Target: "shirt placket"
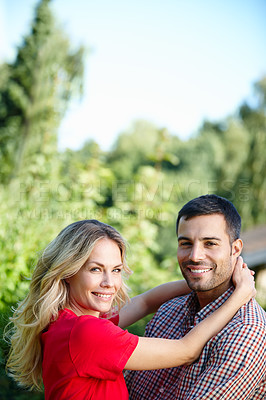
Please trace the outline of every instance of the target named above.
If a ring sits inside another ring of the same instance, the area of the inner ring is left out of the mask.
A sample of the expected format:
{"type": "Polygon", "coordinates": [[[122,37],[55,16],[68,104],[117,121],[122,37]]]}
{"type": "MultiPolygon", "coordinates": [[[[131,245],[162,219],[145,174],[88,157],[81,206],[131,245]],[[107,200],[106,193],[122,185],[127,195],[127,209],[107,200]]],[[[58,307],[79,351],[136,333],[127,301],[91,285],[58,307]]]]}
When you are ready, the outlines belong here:
{"type": "MultiPolygon", "coordinates": [[[[182,337],[188,333],[189,331],[195,327],[195,325],[201,321],[201,318],[196,314],[195,316],[195,304],[193,304],[193,307],[189,308],[186,312],[184,316],[184,323],[181,327],[181,337],[182,337]]],[[[167,391],[167,385],[163,384],[163,382],[169,380],[169,374],[170,373],[166,372],[165,373],[161,373],[160,378],[161,384],[157,390],[156,400],[172,400],[172,394],[166,393],[167,391]]],[[[176,367],[178,368],[182,368],[182,366],[180,367],[176,367]]]]}

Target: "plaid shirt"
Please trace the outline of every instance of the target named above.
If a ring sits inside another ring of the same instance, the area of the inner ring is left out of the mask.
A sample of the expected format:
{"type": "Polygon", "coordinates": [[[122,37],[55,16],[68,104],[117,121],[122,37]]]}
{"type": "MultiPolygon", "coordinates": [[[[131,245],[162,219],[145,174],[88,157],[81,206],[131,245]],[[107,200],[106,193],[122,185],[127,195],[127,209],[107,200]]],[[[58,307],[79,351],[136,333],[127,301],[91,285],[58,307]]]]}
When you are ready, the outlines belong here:
{"type": "MultiPolygon", "coordinates": [[[[243,306],[225,328],[208,342],[198,360],[189,366],[182,366],[174,368],[151,371],[128,371],[125,377],[130,394],[130,400],[172,400],[176,399],[181,400],[227,400],[231,399],[238,400],[261,400],[266,399],[266,388],[265,377],[266,373],[265,358],[266,353],[265,340],[266,314],[254,299],[247,304],[243,306]]],[[[234,288],[230,288],[226,293],[196,313],[198,304],[196,295],[192,293],[186,296],[176,298],[164,304],[155,315],[146,328],[146,336],[176,339],[183,337],[189,330],[219,307],[229,296],[234,288]]]]}

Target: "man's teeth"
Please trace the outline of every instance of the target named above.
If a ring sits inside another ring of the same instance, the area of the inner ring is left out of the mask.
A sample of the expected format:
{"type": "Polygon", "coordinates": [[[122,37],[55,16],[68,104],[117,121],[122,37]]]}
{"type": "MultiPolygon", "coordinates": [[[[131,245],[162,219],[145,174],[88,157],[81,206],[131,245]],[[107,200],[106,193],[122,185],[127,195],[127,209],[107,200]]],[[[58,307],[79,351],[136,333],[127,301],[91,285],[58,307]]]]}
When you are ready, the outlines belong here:
{"type": "Polygon", "coordinates": [[[109,294],[108,295],[106,294],[95,293],[93,294],[99,297],[106,298],[110,298],[113,296],[109,294]]]}
{"type": "Polygon", "coordinates": [[[190,269],[191,272],[196,273],[204,273],[209,271],[212,269],[190,269]]]}

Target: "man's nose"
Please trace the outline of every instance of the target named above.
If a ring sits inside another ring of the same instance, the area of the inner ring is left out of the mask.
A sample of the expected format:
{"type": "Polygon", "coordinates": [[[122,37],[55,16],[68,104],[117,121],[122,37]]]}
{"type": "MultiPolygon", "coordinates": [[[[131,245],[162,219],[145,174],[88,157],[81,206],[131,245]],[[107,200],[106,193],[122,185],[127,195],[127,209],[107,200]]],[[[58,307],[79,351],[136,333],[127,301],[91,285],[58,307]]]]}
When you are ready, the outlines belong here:
{"type": "Polygon", "coordinates": [[[196,262],[204,259],[205,258],[205,254],[203,246],[199,243],[195,243],[191,248],[190,257],[191,260],[196,262]]]}

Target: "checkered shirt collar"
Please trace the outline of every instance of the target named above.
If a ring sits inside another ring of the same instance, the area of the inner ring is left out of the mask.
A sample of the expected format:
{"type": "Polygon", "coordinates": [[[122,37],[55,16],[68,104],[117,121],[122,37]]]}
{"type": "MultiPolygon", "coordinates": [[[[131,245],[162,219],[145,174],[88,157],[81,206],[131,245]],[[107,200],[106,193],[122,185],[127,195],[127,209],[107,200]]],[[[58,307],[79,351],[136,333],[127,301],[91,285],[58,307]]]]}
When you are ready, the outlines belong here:
{"type": "MultiPolygon", "coordinates": [[[[234,289],[232,285],[230,288],[219,297],[215,300],[207,305],[199,311],[196,314],[197,319],[200,321],[204,319],[213,312],[217,309],[229,298],[232,293],[234,289]]],[[[197,301],[198,304],[198,302],[197,297],[195,293],[192,294],[193,298],[191,298],[191,299],[194,304],[194,308],[197,301]]]]}

